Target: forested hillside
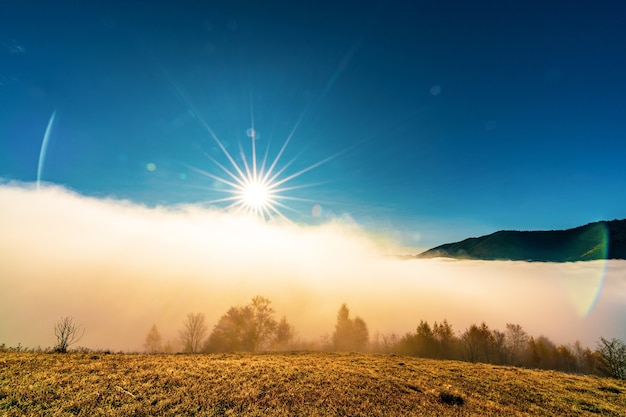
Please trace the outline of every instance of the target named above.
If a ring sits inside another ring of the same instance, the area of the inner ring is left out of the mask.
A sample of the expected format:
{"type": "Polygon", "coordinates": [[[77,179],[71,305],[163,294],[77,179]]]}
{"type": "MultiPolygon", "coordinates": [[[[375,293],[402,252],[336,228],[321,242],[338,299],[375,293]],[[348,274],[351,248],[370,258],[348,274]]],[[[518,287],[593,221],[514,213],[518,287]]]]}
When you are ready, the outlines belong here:
{"type": "Polygon", "coordinates": [[[463,259],[500,260],[520,260],[554,262],[565,262],[584,261],[602,259],[626,259],[626,220],[612,220],[592,223],[571,229],[563,230],[539,231],[499,231],[492,234],[476,238],[469,238],[459,242],[441,245],[417,255],[418,258],[428,258],[443,257],[463,259]]]}

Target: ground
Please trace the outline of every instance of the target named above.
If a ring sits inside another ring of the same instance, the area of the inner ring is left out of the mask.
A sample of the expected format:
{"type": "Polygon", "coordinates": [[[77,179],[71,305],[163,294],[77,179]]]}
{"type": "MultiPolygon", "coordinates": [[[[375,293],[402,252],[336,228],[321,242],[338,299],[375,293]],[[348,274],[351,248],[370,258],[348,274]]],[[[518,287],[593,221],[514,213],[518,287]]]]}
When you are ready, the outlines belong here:
{"type": "Polygon", "coordinates": [[[545,371],[450,361],[439,361],[392,355],[309,353],[194,355],[156,355],[85,353],[62,354],[15,352],[1,352],[0,357],[0,414],[4,416],[128,416],[211,416],[234,415],[261,416],[322,416],[335,415],[358,416],[526,416],[584,415],[626,416],[626,381],[545,371]]]}

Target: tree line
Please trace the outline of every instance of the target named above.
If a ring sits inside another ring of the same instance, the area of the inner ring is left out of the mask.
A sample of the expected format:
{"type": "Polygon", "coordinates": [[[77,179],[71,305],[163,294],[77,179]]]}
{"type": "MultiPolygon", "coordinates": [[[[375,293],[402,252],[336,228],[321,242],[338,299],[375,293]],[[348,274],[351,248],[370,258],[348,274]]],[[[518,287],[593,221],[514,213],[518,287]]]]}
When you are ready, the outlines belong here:
{"type": "Polygon", "coordinates": [[[479,325],[473,324],[461,333],[455,333],[447,320],[431,325],[422,319],[414,332],[410,332],[401,337],[395,334],[376,335],[370,346],[372,352],[393,353],[435,359],[456,360],[552,370],[575,373],[607,375],[623,379],[626,375],[626,344],[616,338],[609,340],[602,338],[598,341],[596,351],[582,346],[579,340],[572,345],[557,345],[545,336],[534,337],[530,335],[518,324],[508,323],[504,332],[496,329],[492,329],[484,322],[479,325]]]}
{"type": "MultiPolygon", "coordinates": [[[[338,311],[333,333],[318,344],[304,344],[294,339],[294,330],[285,316],[276,321],[270,299],[256,295],[248,305],[232,307],[223,315],[209,335],[204,315],[200,313],[189,313],[179,334],[184,353],[208,353],[242,351],[252,352],[309,349],[332,351],[386,353],[415,356],[425,358],[455,360],[554,370],[575,373],[606,375],[622,379],[626,377],[626,344],[618,339],[600,339],[595,350],[584,347],[578,341],[572,345],[557,345],[546,336],[532,337],[519,324],[507,323],[504,331],[492,329],[485,323],[473,324],[462,332],[455,332],[447,320],[431,324],[421,319],[415,331],[404,335],[376,333],[371,340],[366,322],[359,316],[352,318],[347,304],[342,304],[338,311]]],[[[146,340],[146,350],[150,352],[158,351],[160,341],[149,334],[146,340]]]]}
{"type": "MultiPolygon", "coordinates": [[[[435,359],[457,360],[553,370],[575,373],[604,375],[622,379],[626,379],[626,345],[622,340],[600,338],[594,351],[577,342],[572,345],[557,345],[545,336],[532,337],[519,324],[507,323],[505,331],[491,329],[484,321],[479,325],[473,324],[462,332],[455,332],[447,320],[431,324],[421,319],[415,330],[401,336],[394,333],[382,334],[378,332],[371,339],[366,322],[359,316],[352,318],[347,304],[342,304],[338,310],[332,335],[324,337],[320,343],[307,342],[296,338],[294,329],[285,316],[277,320],[270,299],[257,295],[247,305],[231,307],[223,314],[210,332],[205,315],[201,313],[188,313],[178,336],[184,353],[255,352],[268,351],[311,350],[381,353],[407,355],[435,359]]],[[[57,342],[54,348],[45,351],[65,353],[84,336],[85,329],[70,317],[63,317],[54,323],[54,332],[57,342]]],[[[176,351],[171,342],[164,343],[157,326],[153,325],[146,336],[144,346],[147,353],[172,353],[176,351]]],[[[10,349],[1,343],[0,350],[26,350],[21,347],[10,349]]]]}
{"type": "Polygon", "coordinates": [[[394,334],[381,335],[377,334],[371,346],[372,351],[408,355],[434,359],[456,360],[560,371],[572,373],[593,374],[608,376],[624,379],[626,375],[626,344],[617,338],[609,340],[602,338],[598,341],[596,350],[592,350],[577,341],[572,345],[557,345],[546,336],[532,337],[518,324],[507,323],[505,332],[491,328],[484,322],[479,325],[473,324],[463,332],[457,334],[452,330],[452,326],[445,319],[440,323],[435,322],[431,327],[427,321],[421,321],[414,332],[410,332],[401,337],[394,334]]]}
{"type": "MultiPolygon", "coordinates": [[[[274,316],[275,311],[271,306],[271,300],[261,296],[255,296],[248,305],[230,307],[224,315],[220,318],[209,335],[205,315],[201,313],[189,313],[179,331],[179,336],[183,353],[211,353],[241,351],[252,352],[289,350],[293,348],[294,329],[284,316],[278,321],[274,316]]],[[[165,351],[158,329],[154,324],[146,337],[144,345],[147,352],[158,353],[165,351]]]]}
{"type": "MultiPolygon", "coordinates": [[[[250,352],[300,350],[354,351],[365,352],[369,350],[369,332],[365,321],[359,317],[351,318],[349,310],[345,303],[339,308],[335,329],[331,337],[327,337],[319,344],[296,339],[294,329],[285,316],[277,320],[270,300],[262,296],[255,296],[247,305],[230,307],[221,317],[210,333],[204,313],[188,313],[178,334],[183,353],[250,352]]],[[[172,353],[173,349],[170,342],[164,344],[156,325],[153,325],[146,337],[144,345],[145,351],[149,353],[172,353]]]]}

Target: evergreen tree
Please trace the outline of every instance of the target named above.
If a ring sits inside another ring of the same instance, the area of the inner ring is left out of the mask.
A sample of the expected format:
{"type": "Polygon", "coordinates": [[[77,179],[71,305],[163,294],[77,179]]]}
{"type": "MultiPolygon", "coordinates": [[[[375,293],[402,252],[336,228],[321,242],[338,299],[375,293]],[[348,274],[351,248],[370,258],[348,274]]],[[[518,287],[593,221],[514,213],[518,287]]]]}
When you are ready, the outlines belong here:
{"type": "Polygon", "coordinates": [[[293,338],[293,329],[291,325],[287,322],[286,316],[283,316],[276,326],[276,330],[274,339],[272,343],[274,350],[285,350],[289,348],[293,338]]]}
{"type": "Polygon", "coordinates": [[[354,350],[359,351],[366,351],[369,341],[369,332],[366,324],[364,320],[357,316],[353,322],[353,344],[354,350]]]}
{"type": "Polygon", "coordinates": [[[335,351],[362,351],[366,350],[369,340],[369,334],[366,323],[360,317],[356,317],[353,321],[350,317],[350,312],[345,302],[340,308],[337,314],[337,320],[332,338],[332,344],[335,351]]]}
{"type": "Polygon", "coordinates": [[[334,350],[339,351],[348,351],[352,350],[352,345],[353,323],[349,316],[350,314],[349,310],[345,302],[340,308],[337,314],[337,320],[332,338],[334,350]]]}
{"type": "Polygon", "coordinates": [[[163,351],[162,343],[162,339],[160,334],[156,326],[157,325],[153,325],[146,337],[144,345],[146,352],[151,353],[158,353],[163,351]]]}

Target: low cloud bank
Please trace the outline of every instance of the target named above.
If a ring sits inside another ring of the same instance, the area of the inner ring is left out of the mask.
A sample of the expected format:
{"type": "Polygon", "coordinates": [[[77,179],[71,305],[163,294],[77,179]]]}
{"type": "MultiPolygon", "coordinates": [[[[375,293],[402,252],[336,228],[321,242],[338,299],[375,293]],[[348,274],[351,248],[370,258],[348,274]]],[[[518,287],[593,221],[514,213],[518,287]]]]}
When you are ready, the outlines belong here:
{"type": "Polygon", "coordinates": [[[426,260],[396,260],[384,256],[397,248],[351,225],[333,222],[318,226],[265,223],[216,210],[192,206],[169,208],[149,208],[122,201],[84,197],[59,187],[46,187],[37,192],[31,184],[0,184],[0,274],[3,289],[0,293],[0,343],[33,347],[54,345],[53,323],[62,316],[72,316],[87,329],[80,346],[121,350],[140,350],[151,325],[156,324],[165,339],[175,342],[187,312],[204,312],[211,327],[230,306],[247,304],[257,293],[270,299],[278,317],[285,314],[301,338],[316,341],[333,331],[337,310],[343,301],[368,324],[371,334],[414,331],[420,320],[440,321],[446,318],[457,332],[483,320],[492,328],[504,329],[506,322],[520,323],[531,335],[544,334],[560,344],[579,340],[592,348],[600,336],[626,339],[626,261],[554,264],[546,263],[426,260]]]}

